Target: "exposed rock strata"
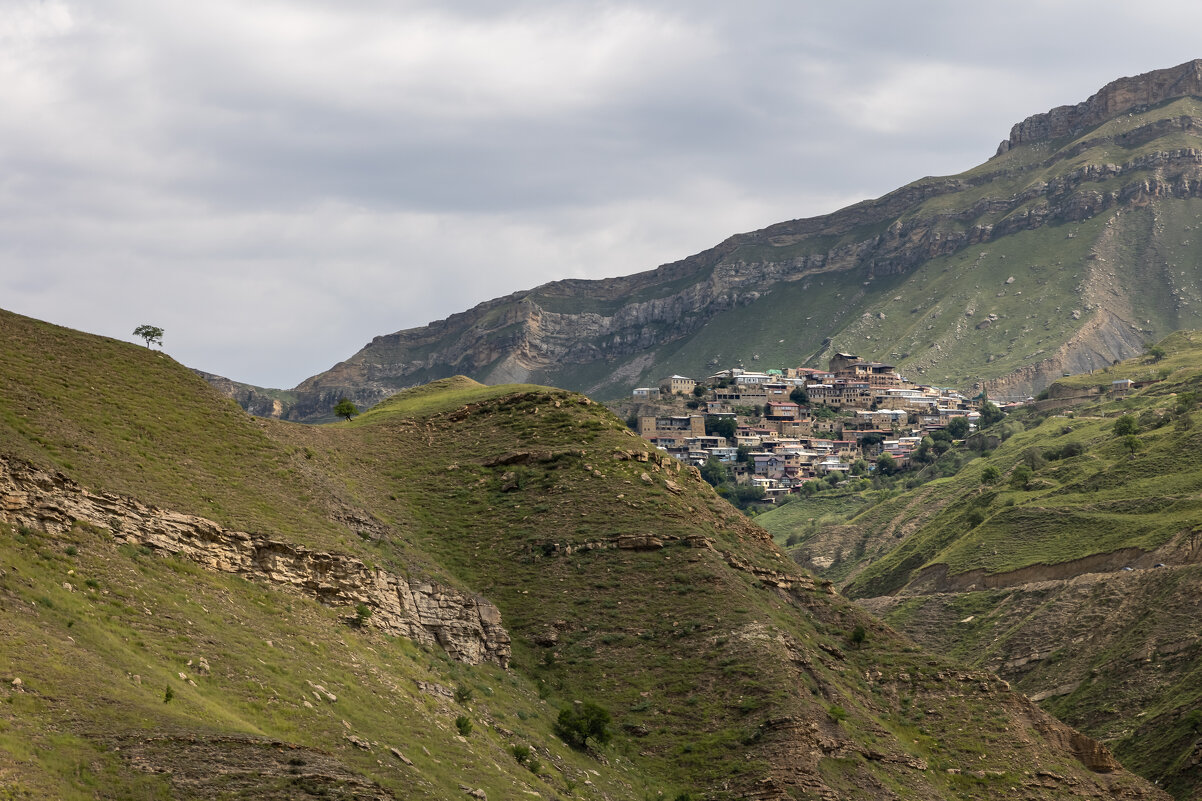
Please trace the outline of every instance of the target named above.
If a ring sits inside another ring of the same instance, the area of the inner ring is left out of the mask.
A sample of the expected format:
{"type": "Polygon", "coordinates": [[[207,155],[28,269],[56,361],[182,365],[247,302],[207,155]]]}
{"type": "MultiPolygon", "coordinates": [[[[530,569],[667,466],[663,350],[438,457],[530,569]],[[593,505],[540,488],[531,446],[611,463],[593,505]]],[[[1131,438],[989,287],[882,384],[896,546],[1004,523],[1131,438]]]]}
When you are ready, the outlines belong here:
{"type": "MultiPolygon", "coordinates": [[[[345,395],[365,407],[400,389],[459,372],[489,383],[539,380],[586,392],[605,391],[613,382],[629,383],[634,359],[646,370],[649,354],[669,343],[682,343],[723,313],[760,300],[782,284],[830,273],[847,273],[851,282],[908,273],[931,259],[1051,224],[1082,221],[1102,213],[1145,204],[1156,198],[1202,198],[1202,148],[1173,146],[1136,153],[1162,136],[1198,136],[1202,121],[1186,111],[1116,134],[1098,135],[1036,163],[1018,167],[1001,160],[994,170],[921,180],[887,195],[820,217],[790,221],[733,237],[700,254],[643,273],[596,281],[559,281],[496,299],[429,325],[377,337],[354,356],[295,388],[295,402],[270,402],[251,388],[214,383],[256,412],[300,420],[328,417],[334,401],[345,395]],[[1112,163],[1071,164],[1086,149],[1112,145],[1115,153],[1133,153],[1112,163]],[[574,372],[587,365],[590,384],[584,387],[574,372]]],[[[1071,134],[1079,135],[1115,115],[1202,92],[1202,60],[1115,82],[1083,103],[1034,116],[1018,124],[1001,150],[1071,134]]],[[[1051,356],[1005,383],[1004,390],[1035,392],[1059,373],[1134,355],[1144,339],[1125,314],[1112,313],[1092,316],[1051,356]]]]}
{"type": "Polygon", "coordinates": [[[487,661],[507,667],[510,657],[510,637],[502,625],[499,609],[488,601],[433,582],[413,581],[348,556],[317,551],[254,534],[224,529],[209,519],[162,510],[116,494],[89,492],[61,474],[50,474],[21,461],[0,458],[0,521],[61,533],[79,522],[111,530],[115,542],[145,546],[160,553],[178,555],[212,570],[236,574],[282,586],[315,598],[328,606],[353,607],[362,604],[372,611],[367,623],[389,634],[404,636],[423,644],[440,646],[456,659],[473,665],[487,661]]]}
{"type": "Polygon", "coordinates": [[[1158,70],[1131,77],[1121,78],[1108,84],[1087,100],[1074,105],[1056,107],[1048,112],[1031,116],[1013,127],[1009,138],[1000,144],[997,152],[1003,153],[1020,144],[1057,138],[1090,128],[1116,115],[1148,107],[1172,98],[1202,94],[1202,60],[1194,60],[1172,68],[1158,70]]]}

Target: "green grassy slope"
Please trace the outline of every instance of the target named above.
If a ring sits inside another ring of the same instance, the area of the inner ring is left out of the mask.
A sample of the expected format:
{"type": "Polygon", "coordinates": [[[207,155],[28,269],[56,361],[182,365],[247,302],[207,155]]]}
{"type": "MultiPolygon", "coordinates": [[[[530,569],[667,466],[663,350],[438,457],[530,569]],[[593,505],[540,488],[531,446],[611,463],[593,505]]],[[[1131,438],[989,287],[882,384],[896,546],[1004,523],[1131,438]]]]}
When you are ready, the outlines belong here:
{"type": "Polygon", "coordinates": [[[755,528],[692,473],[653,452],[604,409],[579,395],[537,387],[486,387],[454,380],[396,397],[352,422],[312,428],[251,419],[214,395],[171,360],[143,350],[2,314],[5,381],[0,386],[0,452],[55,469],[88,487],[128,494],[171,511],[211,515],[233,528],[350,555],[419,581],[427,576],[495,601],[513,638],[512,667],[469,666],[365,626],[347,626],[348,609],[322,607],[308,596],[114,542],[103,526],[77,526],[62,537],[5,525],[0,535],[0,783],[11,798],[216,798],[225,797],[462,798],[463,787],[484,789],[489,797],[646,798],[689,792],[695,797],[1010,798],[1018,785],[1031,798],[1159,797],[1129,773],[1091,773],[1109,762],[987,675],[922,651],[798,570],[755,528]],[[598,702],[613,713],[614,741],[589,753],[570,749],[552,734],[558,711],[577,700],[598,702]],[[512,756],[517,745],[530,745],[540,763],[537,775],[512,756]],[[469,737],[457,736],[459,715],[474,723],[469,737]],[[430,687],[462,688],[458,701],[430,687]]]}
{"type": "MultiPolygon", "coordinates": [[[[1199,455],[1202,434],[1195,400],[1184,406],[1178,400],[1202,387],[1198,358],[1202,353],[1202,336],[1180,333],[1162,342],[1169,356],[1156,366],[1142,358],[1090,376],[1065,379],[1065,384],[1079,387],[1083,381],[1109,389],[1113,377],[1166,375],[1165,379],[1125,399],[1100,398],[1071,415],[1027,415],[1027,430],[1012,435],[987,459],[976,459],[958,475],[926,487],[925,522],[892,551],[859,574],[846,590],[855,598],[896,592],[924,569],[941,566],[950,578],[975,571],[991,576],[1037,565],[1055,565],[1131,547],[1150,552],[1179,534],[1202,525],[1202,504],[1195,498],[1202,488],[1199,455]],[[1141,429],[1133,441],[1114,433],[1115,419],[1124,414],[1134,417],[1141,429]],[[1033,480],[1024,487],[1012,487],[1009,478],[1020,465],[1034,466],[1033,480]],[[988,466],[996,469],[1003,479],[990,485],[981,484],[981,475],[988,466]],[[1066,446],[1077,449],[1077,455],[1059,458],[1066,446]],[[983,521],[972,525],[969,515],[979,511],[983,521]]],[[[893,520],[895,508],[883,504],[851,522],[867,529],[878,529],[893,520]]]]}
{"type": "Polygon", "coordinates": [[[1202,333],[1181,331],[1159,342],[1164,358],[1140,357],[1097,372],[1062,379],[1050,388],[1048,401],[997,426],[1008,437],[990,454],[971,460],[957,474],[884,499],[851,496],[819,506],[804,498],[759,518],[780,541],[797,534],[799,555],[838,554],[843,560],[823,572],[831,578],[849,577],[843,589],[923,644],[997,672],[1061,718],[1110,744],[1128,765],[1184,798],[1195,797],[1202,780],[1195,754],[1202,695],[1196,680],[1199,649],[1197,627],[1202,531],[1202,473],[1198,455],[1202,439],[1202,333]],[[1112,381],[1121,378],[1153,382],[1126,397],[1109,396],[1112,381]],[[1115,434],[1115,422],[1126,414],[1139,428],[1132,436],[1115,434]],[[1026,466],[1034,468],[1026,486],[1013,486],[1011,477],[1026,466]],[[981,476],[992,467],[1001,479],[984,485],[981,476]]]}

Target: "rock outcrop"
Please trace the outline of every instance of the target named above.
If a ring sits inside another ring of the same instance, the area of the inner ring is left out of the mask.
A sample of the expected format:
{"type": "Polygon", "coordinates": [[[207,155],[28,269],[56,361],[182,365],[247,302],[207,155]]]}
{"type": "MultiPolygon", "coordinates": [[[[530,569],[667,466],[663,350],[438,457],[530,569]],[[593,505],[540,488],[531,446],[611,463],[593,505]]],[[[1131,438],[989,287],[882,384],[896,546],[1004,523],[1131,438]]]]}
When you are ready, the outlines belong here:
{"type": "MultiPolygon", "coordinates": [[[[1017,125],[994,162],[960,176],[925,178],[882,197],[818,217],[789,221],[732,237],[706,251],[656,269],[618,278],[559,281],[490,301],[428,325],[379,336],[347,360],[302,383],[286,397],[210,377],[210,381],[255,413],[295,420],[327,419],[336,399],[347,396],[364,408],[400,389],[460,373],[488,383],[535,381],[610,397],[659,370],[688,372],[705,366],[656,360],[691,350],[686,344],[708,327],[737,326],[747,313],[731,314],[797,282],[837,282],[845,309],[812,337],[814,346],[823,336],[834,337],[866,312],[876,318],[882,298],[873,294],[876,279],[909,275],[930,261],[1022,233],[1162,201],[1202,197],[1202,147],[1181,146],[1202,133],[1202,117],[1190,103],[1164,111],[1163,117],[1090,133],[1100,122],[1187,96],[1202,96],[1202,60],[1112,83],[1085,102],[1036,115],[1017,125]],[[1007,150],[1072,134],[1083,137],[1035,160],[1005,158],[1007,150]]],[[[1150,310],[1131,308],[1131,314],[1083,315],[1065,336],[1043,346],[1053,354],[1008,381],[1008,370],[980,374],[1007,391],[1034,394],[1062,371],[1130,357],[1151,332],[1142,329],[1150,310]]],[[[947,354],[931,350],[890,360],[905,369],[918,369],[931,381],[945,380],[938,371],[947,354]]],[[[813,327],[817,309],[799,310],[790,330],[813,327]]]]}
{"type": "Polygon", "coordinates": [[[50,474],[22,461],[0,458],[0,521],[59,534],[80,523],[110,530],[116,543],[143,546],[163,555],[175,555],[211,569],[281,586],[317,599],[328,606],[355,608],[362,604],[371,615],[348,615],[357,622],[428,645],[439,645],[455,659],[471,664],[492,662],[507,668],[510,658],[510,639],[496,606],[484,599],[431,581],[411,580],[349,556],[316,551],[259,535],[225,529],[209,519],[167,511],[143,504],[131,498],[107,493],[92,493],[61,474],[50,474]]]}
{"type": "Polygon", "coordinates": [[[1149,107],[1173,98],[1202,95],[1202,60],[1196,59],[1172,68],[1153,71],[1136,76],[1121,78],[1108,84],[1087,100],[1077,104],[1057,107],[1048,112],[1031,116],[1013,127],[1009,138],[1000,144],[998,154],[1003,153],[1020,144],[1051,139],[1085,130],[1117,115],[1149,107]]]}

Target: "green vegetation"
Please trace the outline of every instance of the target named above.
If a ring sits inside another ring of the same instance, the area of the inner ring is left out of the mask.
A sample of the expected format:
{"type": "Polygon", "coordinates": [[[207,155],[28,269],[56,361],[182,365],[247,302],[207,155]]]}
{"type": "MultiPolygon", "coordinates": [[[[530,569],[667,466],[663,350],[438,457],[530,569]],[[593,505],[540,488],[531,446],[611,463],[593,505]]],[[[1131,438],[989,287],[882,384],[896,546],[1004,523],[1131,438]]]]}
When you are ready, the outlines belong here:
{"type": "MultiPolygon", "coordinates": [[[[1161,342],[1163,375],[1148,375],[1149,355],[1111,366],[1110,373],[1153,382],[1133,392],[1106,390],[1052,410],[1018,412],[939,457],[948,460],[994,437],[996,445],[963,462],[950,475],[897,492],[844,492],[837,505],[814,507],[820,493],[757,517],[802,562],[818,566],[824,576],[845,582],[845,592],[883,602],[887,620],[933,648],[1000,672],[1056,715],[1106,742],[1127,763],[1184,799],[1197,793],[1198,779],[1190,766],[1196,739],[1188,716],[1202,704],[1194,632],[1202,570],[1172,560],[1192,561],[1202,541],[1202,469],[1199,395],[1202,379],[1202,335],[1183,331],[1161,342]],[[1063,647],[1047,651],[1032,643],[1060,643],[1063,647]],[[1079,573],[1092,580],[1074,584],[1079,573]]],[[[1051,387],[1050,398],[1072,398],[1083,377],[1071,376],[1051,387]]]]}
{"type": "Polygon", "coordinates": [[[574,748],[583,749],[587,748],[589,738],[598,744],[608,743],[611,738],[609,727],[611,720],[609,712],[595,703],[586,701],[577,705],[561,709],[555,724],[555,733],[574,748]]]}
{"type": "Polygon", "coordinates": [[[335,415],[344,419],[349,422],[352,418],[360,413],[356,405],[347,398],[343,397],[338,401],[333,410],[335,415]]]}
{"type": "Polygon", "coordinates": [[[146,347],[149,348],[151,344],[158,344],[161,348],[164,333],[163,329],[158,327],[144,324],[134,329],[133,335],[143,339],[146,343],[146,347]]]}
{"type": "Polygon", "coordinates": [[[513,646],[511,667],[457,662],[445,651],[384,634],[356,605],[324,606],[309,588],[291,589],[209,569],[138,541],[117,547],[111,529],[89,523],[65,531],[0,527],[4,557],[0,585],[0,769],[17,796],[169,798],[189,781],[206,793],[265,797],[376,792],[418,799],[460,798],[462,782],[496,797],[642,798],[696,791],[724,800],[748,792],[769,774],[791,789],[830,783],[845,794],[886,785],[902,797],[959,797],[945,768],[965,764],[1016,774],[1036,759],[1102,797],[1115,778],[1094,776],[1035,732],[1024,703],[981,673],[949,695],[944,677],[960,669],[942,656],[924,653],[788,563],[756,527],[678,463],[653,451],[599,405],[572,393],[531,386],[488,387],[455,379],[401,394],[344,424],[313,428],[249,418],[178,365],[158,353],[1,314],[0,448],[97,491],[120,492],[164,510],[203,515],[232,530],[267,534],[274,543],[345,554],[413,581],[431,580],[496,603],[513,646]],[[868,752],[898,754],[898,760],[829,760],[831,769],[799,771],[778,756],[812,741],[777,726],[782,719],[810,722],[868,752]],[[914,731],[911,707],[956,720],[988,720],[933,736],[914,731]],[[912,707],[877,687],[903,687],[912,707]],[[847,647],[858,626],[865,630],[862,647],[847,647]],[[227,787],[231,765],[250,765],[227,787]],[[931,772],[905,766],[910,759],[928,761],[931,772]],[[530,746],[525,765],[511,748],[530,746]]]}

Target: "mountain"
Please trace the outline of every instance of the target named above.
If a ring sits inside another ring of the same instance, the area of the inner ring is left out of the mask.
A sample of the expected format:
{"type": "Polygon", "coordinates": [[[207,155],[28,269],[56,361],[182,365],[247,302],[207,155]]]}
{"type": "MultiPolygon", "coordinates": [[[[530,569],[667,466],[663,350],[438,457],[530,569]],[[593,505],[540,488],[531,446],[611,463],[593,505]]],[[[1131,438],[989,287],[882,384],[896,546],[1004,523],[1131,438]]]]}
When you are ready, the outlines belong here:
{"type": "Polygon", "coordinates": [[[944,455],[947,465],[963,464],[954,474],[899,493],[796,501],[757,519],[782,542],[793,542],[794,557],[840,583],[844,592],[926,646],[999,674],[1049,711],[1111,747],[1123,763],[1183,799],[1197,798],[1202,790],[1202,644],[1196,624],[1202,614],[1202,448],[1202,332],[1179,332],[1163,340],[1145,356],[1089,374],[1062,378],[1048,388],[1045,398],[980,434],[974,441],[982,453],[963,447],[944,455]]]}
{"type": "Polygon", "coordinates": [[[318,427],[254,418],[162,353],[0,313],[0,749],[0,787],[12,798],[631,799],[1168,798],[1121,767],[1105,747],[1054,719],[991,674],[917,647],[784,557],[764,532],[720,499],[695,471],[653,450],[602,407],[578,393],[527,385],[489,387],[458,377],[399,393],[353,421],[318,427]]]}
{"type": "Polygon", "coordinates": [[[722,366],[821,366],[839,349],[894,364],[918,380],[968,389],[983,381],[994,396],[1034,394],[1062,374],[1086,371],[1141,353],[1145,343],[1180,329],[1202,327],[1202,102],[1202,60],[1113,82],[1083,103],[1038,114],[1016,125],[991,160],[960,175],[924,178],[884,196],[820,217],[790,221],[731,237],[712,249],[656,269],[620,278],[558,281],[491,301],[425,326],[378,337],[346,361],[302,383],[274,409],[266,390],[242,386],[230,389],[252,409],[292,419],[328,419],[334,401],[345,395],[366,406],[404,387],[462,372],[485,383],[535,380],[612,400],[673,373],[705,375],[722,366]]]}

